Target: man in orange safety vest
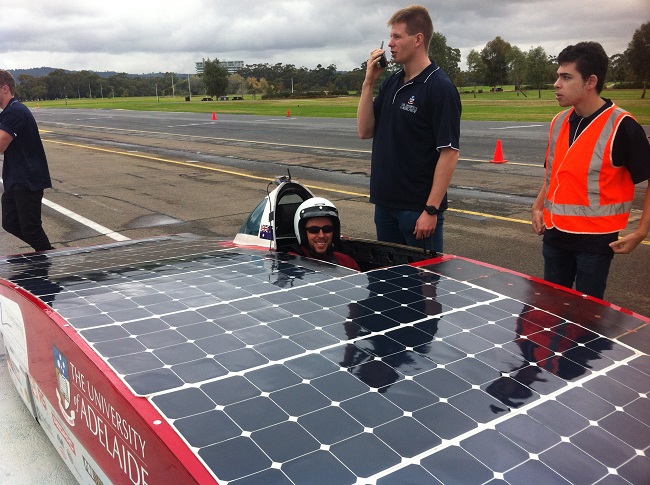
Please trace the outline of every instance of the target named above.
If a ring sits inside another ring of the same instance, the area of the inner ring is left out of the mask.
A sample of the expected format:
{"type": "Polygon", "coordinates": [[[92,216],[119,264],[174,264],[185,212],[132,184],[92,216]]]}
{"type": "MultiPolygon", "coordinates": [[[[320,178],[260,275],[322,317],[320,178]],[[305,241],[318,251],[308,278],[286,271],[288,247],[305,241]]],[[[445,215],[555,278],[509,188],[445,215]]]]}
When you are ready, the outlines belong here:
{"type": "Polygon", "coordinates": [[[544,183],[532,208],[532,228],[535,233],[543,236],[544,280],[570,288],[575,284],[576,291],[602,299],[604,295],[608,273],[614,253],[629,253],[647,237],[650,229],[650,182],[645,192],[641,216],[637,229],[619,239],[618,232],[626,228],[635,193],[635,184],[650,180],[650,145],[643,129],[629,113],[616,106],[612,101],[600,96],[608,68],[608,58],[601,45],[595,42],[582,42],[565,48],[558,56],[557,80],[554,85],[558,105],[569,108],[555,116],[551,124],[545,162],[546,172],[544,183]]]}

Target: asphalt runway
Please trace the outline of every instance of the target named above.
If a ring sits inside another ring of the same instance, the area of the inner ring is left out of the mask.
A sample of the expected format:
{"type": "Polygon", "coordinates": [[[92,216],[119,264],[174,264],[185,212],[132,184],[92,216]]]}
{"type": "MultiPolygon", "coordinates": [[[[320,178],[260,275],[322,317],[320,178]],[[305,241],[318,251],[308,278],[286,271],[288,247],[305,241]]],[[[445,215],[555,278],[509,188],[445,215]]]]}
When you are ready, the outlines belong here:
{"type": "MultiPolygon", "coordinates": [[[[216,121],[206,114],[53,109],[35,109],[55,187],[46,191],[47,204],[43,210],[44,227],[56,247],[86,246],[172,233],[193,233],[232,239],[246,216],[266,194],[274,177],[291,173],[292,177],[306,184],[317,195],[332,199],[341,211],[344,234],[374,240],[373,207],[367,200],[371,142],[357,139],[355,120],[290,118],[280,113],[275,118],[216,114],[216,121]]],[[[541,239],[530,230],[530,206],[541,185],[548,123],[462,122],[461,156],[449,193],[451,209],[445,214],[445,252],[486,262],[537,277],[542,277],[541,239]],[[492,163],[496,140],[501,140],[506,163],[492,163]]],[[[19,458],[0,464],[0,483],[73,483],[37,425],[29,420],[16,393],[11,395],[8,374],[2,370],[0,381],[7,389],[0,401],[0,414],[19,422],[0,432],[0,446],[15,456],[36,454],[42,466],[32,468],[19,458]]],[[[650,317],[650,241],[646,240],[630,255],[614,257],[606,298],[614,304],[650,317]]],[[[0,231],[0,246],[3,254],[27,252],[29,248],[10,235],[0,231]]],[[[645,185],[637,187],[637,196],[629,230],[638,222],[645,185]]]]}

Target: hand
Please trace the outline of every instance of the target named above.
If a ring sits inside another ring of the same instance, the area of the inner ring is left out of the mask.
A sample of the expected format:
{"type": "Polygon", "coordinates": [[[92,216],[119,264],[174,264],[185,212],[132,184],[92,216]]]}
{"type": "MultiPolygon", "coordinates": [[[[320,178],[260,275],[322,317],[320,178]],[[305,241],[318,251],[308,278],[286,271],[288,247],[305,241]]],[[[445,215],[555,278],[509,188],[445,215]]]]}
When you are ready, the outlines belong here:
{"type": "Polygon", "coordinates": [[[386,54],[384,49],[375,49],[370,53],[370,57],[367,61],[366,80],[374,83],[385,68],[379,67],[378,62],[382,54],[386,54]]]}
{"type": "Polygon", "coordinates": [[[545,227],[543,217],[543,210],[533,208],[531,213],[532,221],[532,230],[538,235],[542,235],[545,231],[545,227]]]}
{"type": "Polygon", "coordinates": [[[418,240],[430,237],[435,230],[437,223],[437,215],[430,215],[423,211],[422,215],[417,219],[413,233],[416,239],[418,240]]]}
{"type": "Polygon", "coordinates": [[[635,232],[620,238],[618,240],[611,243],[609,245],[615,253],[620,254],[627,254],[633,251],[644,239],[646,235],[635,232]]]}

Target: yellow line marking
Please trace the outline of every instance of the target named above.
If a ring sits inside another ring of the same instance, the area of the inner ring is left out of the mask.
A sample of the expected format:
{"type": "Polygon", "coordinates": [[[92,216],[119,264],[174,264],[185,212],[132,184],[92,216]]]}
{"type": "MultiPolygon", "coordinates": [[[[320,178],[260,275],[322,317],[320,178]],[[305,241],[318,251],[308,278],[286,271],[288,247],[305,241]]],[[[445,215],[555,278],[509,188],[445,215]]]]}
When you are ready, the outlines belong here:
{"type": "MultiPolygon", "coordinates": [[[[91,146],[45,139],[44,142],[93,150],[127,156],[157,161],[194,168],[199,168],[211,171],[233,175],[251,179],[260,180],[270,182],[275,180],[267,177],[256,176],[236,171],[207,166],[199,164],[172,160],[149,155],[91,146]]],[[[454,212],[508,222],[530,225],[531,221],[512,218],[478,212],[458,209],[450,208],[447,211],[454,212]]],[[[369,194],[349,191],[314,185],[304,185],[308,188],[351,196],[369,198],[369,194]]],[[[650,245],[650,241],[644,240],[640,244],[650,245]]]]}
{"type": "Polygon", "coordinates": [[[525,224],[531,225],[531,221],[512,218],[507,217],[488,214],[472,211],[450,208],[446,209],[451,212],[456,212],[465,214],[483,217],[487,217],[492,219],[504,221],[525,224]]]}
{"type": "MultiPolygon", "coordinates": [[[[512,162],[508,161],[503,163],[497,164],[494,165],[510,165],[525,166],[544,169],[543,164],[537,164],[518,162],[512,162]]],[[[459,158],[459,160],[478,163],[494,163],[488,160],[475,159],[463,158],[459,158]]]]}
{"type": "Polygon", "coordinates": [[[72,143],[49,140],[42,140],[45,142],[68,146],[76,147],[121,155],[158,161],[195,168],[202,168],[207,170],[245,177],[259,180],[272,181],[272,180],[265,177],[251,175],[240,172],[222,169],[191,163],[156,157],[149,155],[143,154],[109,149],[72,143]]]}

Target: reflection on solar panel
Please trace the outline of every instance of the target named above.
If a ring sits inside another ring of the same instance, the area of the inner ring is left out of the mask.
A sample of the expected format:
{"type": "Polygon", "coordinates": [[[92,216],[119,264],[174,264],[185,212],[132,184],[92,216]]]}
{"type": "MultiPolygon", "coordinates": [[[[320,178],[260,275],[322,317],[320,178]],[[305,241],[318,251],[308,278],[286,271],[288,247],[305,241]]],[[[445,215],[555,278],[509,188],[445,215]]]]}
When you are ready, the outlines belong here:
{"type": "Polygon", "coordinates": [[[205,239],[172,237],[57,253],[6,259],[0,266],[0,275],[31,292],[65,319],[135,395],[145,397],[221,484],[380,483],[648,483],[650,472],[650,356],[613,337],[646,323],[638,318],[502,270],[461,259],[434,260],[417,267],[404,265],[360,273],[275,253],[234,247],[205,239]]]}

